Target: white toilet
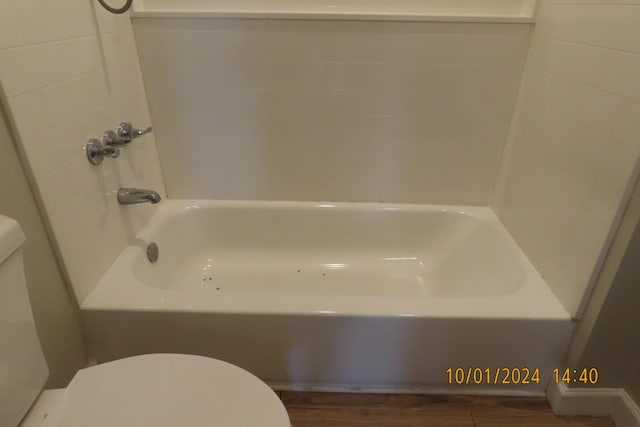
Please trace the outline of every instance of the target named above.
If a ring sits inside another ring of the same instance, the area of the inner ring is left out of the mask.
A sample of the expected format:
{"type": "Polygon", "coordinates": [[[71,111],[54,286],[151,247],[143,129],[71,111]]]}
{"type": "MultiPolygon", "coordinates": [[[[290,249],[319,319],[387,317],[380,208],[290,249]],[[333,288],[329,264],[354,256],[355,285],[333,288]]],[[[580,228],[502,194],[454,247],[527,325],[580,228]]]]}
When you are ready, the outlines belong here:
{"type": "Polygon", "coordinates": [[[36,332],[27,292],[20,248],[25,239],[16,221],[0,215],[0,427],[162,427],[290,427],[286,410],[276,394],[258,378],[243,369],[215,359],[190,355],[168,354],[155,354],[132,357],[80,370],[66,389],[41,391],[48,375],[48,370],[36,332]]]}

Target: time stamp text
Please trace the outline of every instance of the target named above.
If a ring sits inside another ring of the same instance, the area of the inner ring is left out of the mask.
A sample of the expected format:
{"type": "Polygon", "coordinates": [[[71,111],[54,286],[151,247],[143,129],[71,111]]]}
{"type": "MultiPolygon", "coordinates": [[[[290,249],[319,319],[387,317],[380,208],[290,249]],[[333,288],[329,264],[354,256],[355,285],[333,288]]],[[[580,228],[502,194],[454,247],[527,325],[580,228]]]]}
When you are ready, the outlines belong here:
{"type": "MultiPolygon", "coordinates": [[[[532,384],[539,384],[541,381],[541,372],[540,368],[501,367],[495,368],[465,367],[467,368],[458,367],[446,369],[447,380],[449,384],[462,385],[478,385],[483,384],[487,385],[532,384]]],[[[597,384],[599,377],[598,369],[593,367],[580,369],[564,368],[556,368],[551,371],[552,377],[551,381],[558,384],[563,382],[567,384],[586,384],[593,385],[597,384]]]]}

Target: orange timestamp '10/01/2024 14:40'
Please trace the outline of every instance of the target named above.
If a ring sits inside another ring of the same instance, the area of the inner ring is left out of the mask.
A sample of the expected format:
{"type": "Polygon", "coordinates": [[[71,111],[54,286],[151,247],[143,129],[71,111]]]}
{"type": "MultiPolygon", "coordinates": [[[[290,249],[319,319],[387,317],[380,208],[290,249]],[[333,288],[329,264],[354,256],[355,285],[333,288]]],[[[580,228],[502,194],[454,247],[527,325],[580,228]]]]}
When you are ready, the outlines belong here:
{"type": "MultiPolygon", "coordinates": [[[[468,368],[457,367],[446,369],[447,381],[450,384],[463,385],[478,385],[485,384],[489,385],[534,384],[539,384],[541,380],[540,368],[512,367],[483,368],[477,367],[466,367],[468,368]]],[[[597,384],[599,377],[598,368],[586,368],[577,369],[567,368],[556,368],[552,370],[552,380],[557,384],[561,382],[570,383],[597,384]]]]}

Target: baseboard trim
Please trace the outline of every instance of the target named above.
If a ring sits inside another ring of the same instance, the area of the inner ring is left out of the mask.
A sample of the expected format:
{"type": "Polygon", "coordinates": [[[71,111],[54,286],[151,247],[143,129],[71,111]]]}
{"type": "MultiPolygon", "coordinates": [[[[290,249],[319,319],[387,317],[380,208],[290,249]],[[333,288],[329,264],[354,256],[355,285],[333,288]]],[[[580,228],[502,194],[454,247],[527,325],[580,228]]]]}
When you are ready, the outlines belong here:
{"type": "Polygon", "coordinates": [[[485,389],[458,387],[420,386],[406,387],[392,387],[375,385],[355,386],[303,383],[294,384],[284,383],[266,382],[273,389],[277,391],[318,392],[351,393],[380,394],[422,394],[445,395],[463,395],[525,397],[545,397],[544,391],[530,390],[496,389],[485,389]]]}
{"type": "Polygon", "coordinates": [[[624,389],[595,388],[591,389],[583,389],[569,388],[565,383],[551,384],[547,390],[547,399],[556,415],[573,415],[610,416],[617,427],[640,427],[640,408],[624,389]]]}

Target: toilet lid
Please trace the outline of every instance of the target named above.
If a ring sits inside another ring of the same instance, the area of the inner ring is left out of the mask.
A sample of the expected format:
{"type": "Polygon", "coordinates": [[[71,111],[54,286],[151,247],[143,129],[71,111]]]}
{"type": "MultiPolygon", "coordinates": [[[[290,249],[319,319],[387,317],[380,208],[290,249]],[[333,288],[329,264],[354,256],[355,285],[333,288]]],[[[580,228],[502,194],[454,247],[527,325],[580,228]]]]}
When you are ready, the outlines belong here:
{"type": "Polygon", "coordinates": [[[127,358],[80,370],[70,383],[56,408],[49,416],[44,425],[48,427],[254,427],[289,427],[290,423],[284,406],[276,394],[262,381],[247,371],[225,362],[201,356],[173,354],[154,354],[127,358]]]}

